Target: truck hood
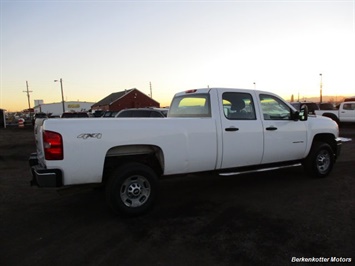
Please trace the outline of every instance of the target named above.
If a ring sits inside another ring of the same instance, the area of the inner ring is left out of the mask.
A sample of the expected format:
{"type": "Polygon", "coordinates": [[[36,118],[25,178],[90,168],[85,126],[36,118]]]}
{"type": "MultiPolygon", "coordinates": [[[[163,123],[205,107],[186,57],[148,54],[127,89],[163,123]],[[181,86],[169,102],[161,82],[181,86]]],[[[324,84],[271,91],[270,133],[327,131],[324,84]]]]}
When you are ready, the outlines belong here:
{"type": "Polygon", "coordinates": [[[311,130],[315,132],[313,133],[330,133],[337,137],[339,136],[339,129],[338,125],[335,121],[330,118],[322,116],[309,116],[308,118],[308,122],[311,130]]]}

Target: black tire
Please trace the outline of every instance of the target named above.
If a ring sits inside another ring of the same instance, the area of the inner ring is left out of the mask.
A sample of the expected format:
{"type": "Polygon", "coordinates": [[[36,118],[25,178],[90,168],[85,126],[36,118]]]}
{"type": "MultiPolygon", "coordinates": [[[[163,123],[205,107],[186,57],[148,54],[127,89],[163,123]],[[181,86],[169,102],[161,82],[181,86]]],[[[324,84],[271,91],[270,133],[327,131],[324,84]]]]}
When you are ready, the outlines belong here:
{"type": "Polygon", "coordinates": [[[108,204],[115,213],[121,213],[132,216],[143,214],[152,207],[157,193],[157,174],[149,167],[141,163],[129,162],[117,168],[111,173],[106,186],[106,199],[108,204]]]}
{"type": "Polygon", "coordinates": [[[324,177],[328,176],[332,169],[334,164],[335,159],[333,150],[332,149],[329,144],[321,142],[314,142],[311,149],[309,154],[305,160],[303,164],[306,171],[310,176],[317,177],[324,177]]]}

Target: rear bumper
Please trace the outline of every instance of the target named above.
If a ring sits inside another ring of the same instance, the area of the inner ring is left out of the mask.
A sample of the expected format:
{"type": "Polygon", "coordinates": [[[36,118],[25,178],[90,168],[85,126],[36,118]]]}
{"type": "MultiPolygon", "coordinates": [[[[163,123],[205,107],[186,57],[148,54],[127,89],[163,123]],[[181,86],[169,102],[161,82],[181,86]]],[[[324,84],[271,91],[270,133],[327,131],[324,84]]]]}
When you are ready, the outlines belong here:
{"type": "Polygon", "coordinates": [[[35,153],[32,153],[29,159],[29,163],[31,168],[32,178],[30,182],[31,186],[46,187],[62,187],[63,185],[63,180],[62,171],[59,169],[47,169],[39,166],[38,163],[37,157],[35,153]]]}

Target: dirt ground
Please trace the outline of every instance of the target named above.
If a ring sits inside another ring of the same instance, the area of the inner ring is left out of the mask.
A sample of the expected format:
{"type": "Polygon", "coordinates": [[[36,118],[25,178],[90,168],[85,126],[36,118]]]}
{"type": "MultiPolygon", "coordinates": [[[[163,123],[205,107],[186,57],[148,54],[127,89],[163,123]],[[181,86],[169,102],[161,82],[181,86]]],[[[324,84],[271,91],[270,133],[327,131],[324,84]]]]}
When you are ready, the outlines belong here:
{"type": "MultiPolygon", "coordinates": [[[[142,265],[183,266],[194,265],[287,265],[298,259],[302,262],[309,258],[319,262],[329,259],[328,263],[337,261],[336,265],[355,264],[355,126],[355,125],[341,126],[341,136],[350,138],[354,141],[344,144],[341,156],[329,177],[324,179],[311,179],[304,174],[301,167],[270,172],[227,177],[220,177],[216,175],[195,175],[161,180],[159,201],[150,213],[136,218],[124,218],[113,214],[106,205],[103,193],[99,190],[87,190],[79,193],[59,195],[55,189],[41,189],[28,185],[31,178],[28,163],[29,154],[35,150],[32,129],[0,129],[0,265],[142,265]]],[[[309,263],[297,263],[297,265],[309,265],[309,263]]]]}

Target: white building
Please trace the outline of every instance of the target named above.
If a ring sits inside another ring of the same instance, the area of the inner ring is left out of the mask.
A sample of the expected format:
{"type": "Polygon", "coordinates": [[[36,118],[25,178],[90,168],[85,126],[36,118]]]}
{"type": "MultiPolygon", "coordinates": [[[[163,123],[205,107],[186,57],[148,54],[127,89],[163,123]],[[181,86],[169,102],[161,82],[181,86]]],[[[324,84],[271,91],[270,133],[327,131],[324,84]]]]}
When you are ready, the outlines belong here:
{"type": "Polygon", "coordinates": [[[40,100],[34,100],[34,106],[38,106],[45,103],[44,102],[41,98],[40,100]]]}
{"type": "MultiPolygon", "coordinates": [[[[49,104],[41,103],[39,104],[34,107],[34,112],[37,113],[41,112],[53,116],[60,116],[63,112],[63,107],[62,102],[58,102],[60,103],[47,103],[49,104]]],[[[70,101],[66,101],[65,103],[64,101],[64,106],[65,112],[86,112],[90,110],[92,105],[96,103],[92,102],[88,102],[70,101]]],[[[38,101],[40,100],[35,100],[38,101]]]]}

